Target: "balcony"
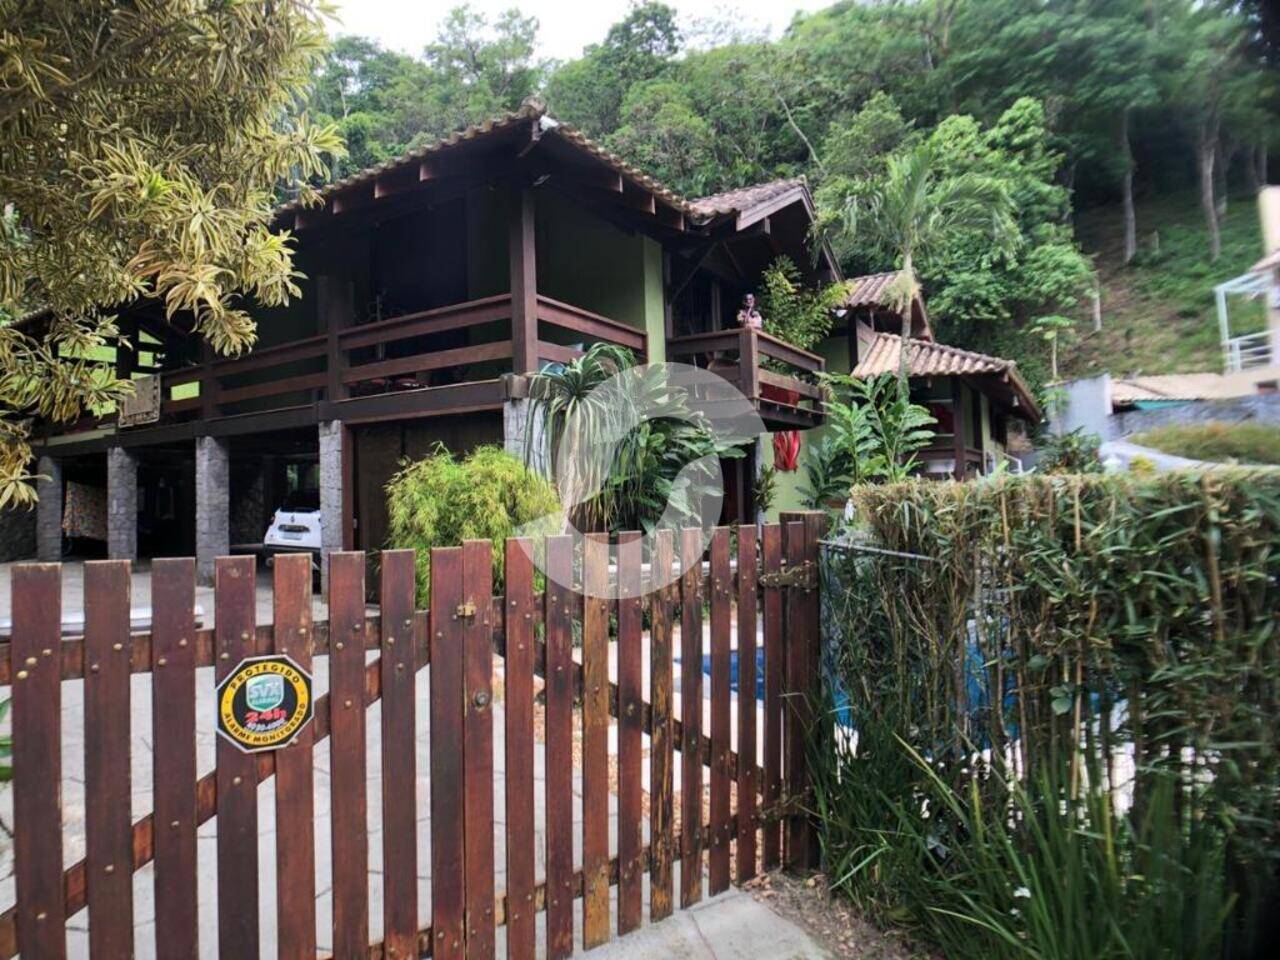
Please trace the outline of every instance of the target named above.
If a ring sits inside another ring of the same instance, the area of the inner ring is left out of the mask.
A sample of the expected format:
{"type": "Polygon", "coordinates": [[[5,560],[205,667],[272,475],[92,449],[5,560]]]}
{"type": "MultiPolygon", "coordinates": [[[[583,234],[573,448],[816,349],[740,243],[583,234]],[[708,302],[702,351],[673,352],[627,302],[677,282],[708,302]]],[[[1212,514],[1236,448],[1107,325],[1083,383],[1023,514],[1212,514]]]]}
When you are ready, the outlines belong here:
{"type": "Polygon", "coordinates": [[[1273,365],[1280,356],[1280,349],[1272,342],[1275,337],[1272,330],[1264,330],[1259,332],[1229,338],[1223,342],[1225,373],[1231,373],[1273,365]]]}
{"type": "Polygon", "coordinates": [[[710,370],[732,384],[753,403],[770,431],[809,428],[823,423],[825,394],[816,377],[826,368],[824,359],[757,329],[744,328],[696,334],[667,340],[667,356],[670,361],[686,363],[710,370]]]}
{"type": "MultiPolygon", "coordinates": [[[[197,365],[160,373],[159,404],[148,427],[173,427],[201,422],[222,424],[218,432],[242,432],[333,419],[359,423],[500,408],[508,390],[503,375],[518,372],[516,356],[528,357],[521,368],[571,360],[596,341],[622,345],[642,357],[648,352],[645,331],[543,295],[532,298],[532,322],[526,331],[513,321],[513,299],[509,293],[329,331],[283,344],[256,349],[243,357],[208,359],[197,365]]],[[[86,417],[55,432],[65,436],[113,426],[117,417],[113,410],[98,417],[86,417]]]]}

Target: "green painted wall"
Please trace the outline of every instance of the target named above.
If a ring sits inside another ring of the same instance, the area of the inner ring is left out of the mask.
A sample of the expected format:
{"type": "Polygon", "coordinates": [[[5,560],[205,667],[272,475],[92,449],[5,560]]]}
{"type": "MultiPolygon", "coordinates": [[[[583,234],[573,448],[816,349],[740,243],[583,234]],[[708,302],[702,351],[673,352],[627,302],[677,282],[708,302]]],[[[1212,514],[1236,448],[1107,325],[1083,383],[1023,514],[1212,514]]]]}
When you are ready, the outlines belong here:
{"type": "MultiPolygon", "coordinates": [[[[801,447],[799,464],[795,472],[777,472],[774,502],[766,516],[770,522],[777,520],[780,512],[807,509],[801,498],[801,490],[807,483],[803,467],[806,452],[810,445],[820,443],[827,429],[825,425],[801,432],[801,447]]],[[[817,345],[813,351],[823,357],[828,371],[846,373],[851,370],[847,338],[842,336],[828,338],[817,345]]],[[[773,464],[772,434],[761,434],[757,461],[764,464],[773,464]]]]}
{"type": "MultiPolygon", "coordinates": [[[[554,192],[537,192],[536,233],[539,293],[647,331],[653,360],[654,347],[663,352],[662,283],[662,252],[658,244],[646,237],[621,230],[589,210],[554,192]]],[[[571,342],[572,336],[567,334],[560,342],[571,342]]]]}

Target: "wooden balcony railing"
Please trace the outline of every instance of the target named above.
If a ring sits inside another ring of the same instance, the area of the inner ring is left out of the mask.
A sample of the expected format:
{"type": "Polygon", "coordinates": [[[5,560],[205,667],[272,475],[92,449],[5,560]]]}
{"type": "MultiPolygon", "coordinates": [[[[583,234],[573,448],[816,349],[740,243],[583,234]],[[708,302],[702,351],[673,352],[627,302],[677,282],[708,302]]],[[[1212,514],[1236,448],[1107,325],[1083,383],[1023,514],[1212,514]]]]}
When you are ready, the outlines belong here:
{"type": "Polygon", "coordinates": [[[815,377],[825,369],[825,359],[757,329],[742,328],[733,330],[717,331],[670,339],[667,344],[667,355],[670,360],[692,364],[711,370],[735,385],[767,415],[774,413],[802,422],[822,420],[824,392],[815,377]]]}
{"type": "MultiPolygon", "coordinates": [[[[160,415],[165,419],[215,418],[247,412],[257,413],[328,400],[493,379],[513,370],[512,297],[503,294],[322,333],[288,343],[256,349],[243,357],[209,359],[198,365],[162,373],[160,415]]],[[[580,355],[589,343],[604,341],[627,347],[642,357],[648,352],[645,331],[543,295],[536,298],[537,360],[566,362],[580,355]]],[[[59,432],[71,433],[113,421],[113,412],[83,420],[59,432]]]]}

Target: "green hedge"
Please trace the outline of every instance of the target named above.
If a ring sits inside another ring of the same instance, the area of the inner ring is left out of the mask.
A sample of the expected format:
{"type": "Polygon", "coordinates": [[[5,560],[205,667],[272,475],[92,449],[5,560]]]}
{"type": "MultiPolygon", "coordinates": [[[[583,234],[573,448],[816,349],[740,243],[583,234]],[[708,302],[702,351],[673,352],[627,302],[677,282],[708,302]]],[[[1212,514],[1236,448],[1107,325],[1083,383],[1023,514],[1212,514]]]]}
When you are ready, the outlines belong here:
{"type": "Polygon", "coordinates": [[[812,754],[825,853],[835,884],[883,917],[910,921],[950,956],[1016,957],[1247,956],[1256,950],[1268,902],[1275,902],[1280,845],[1280,635],[1277,631],[1277,579],[1280,575],[1280,475],[1218,470],[1204,475],[1007,477],[960,485],[922,482],[855,489],[856,520],[847,545],[824,555],[827,678],[842,735],[816,742],[812,754]]]}
{"type": "Polygon", "coordinates": [[[524,525],[559,512],[558,498],[552,483],[498,446],[482,446],[460,461],[441,445],[430,456],[415,462],[406,462],[386,486],[389,521],[388,547],[417,549],[416,566],[419,604],[428,602],[430,548],[459,545],[466,539],[489,539],[493,545],[493,572],[495,589],[501,589],[504,560],[504,541],[524,525]]]}
{"type": "Polygon", "coordinates": [[[1280,465],[1280,427],[1269,424],[1246,422],[1234,423],[1208,422],[1200,424],[1172,425],[1151,430],[1131,438],[1136,442],[1173,455],[1213,462],[1233,461],[1244,464],[1265,465],[1280,465]]]}

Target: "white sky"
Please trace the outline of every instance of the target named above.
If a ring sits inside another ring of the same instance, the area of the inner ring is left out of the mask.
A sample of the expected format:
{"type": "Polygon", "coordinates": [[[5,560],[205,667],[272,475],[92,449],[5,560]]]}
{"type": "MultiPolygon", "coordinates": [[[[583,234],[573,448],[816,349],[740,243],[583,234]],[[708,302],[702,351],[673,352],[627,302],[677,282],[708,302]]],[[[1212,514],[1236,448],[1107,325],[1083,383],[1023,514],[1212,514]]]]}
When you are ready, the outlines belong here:
{"type": "MultiPolygon", "coordinates": [[[[610,25],[625,17],[631,0],[593,0],[587,3],[558,0],[471,0],[471,8],[490,17],[514,6],[539,20],[539,55],[562,60],[579,56],[584,46],[602,40],[610,25]]],[[[330,27],[332,34],[355,34],[377,38],[385,47],[416,55],[436,36],[438,23],[454,4],[453,0],[335,0],[340,22],[330,27]]],[[[743,33],[779,35],[797,11],[811,11],[830,5],[834,0],[676,0],[666,0],[678,11],[681,27],[686,31],[700,21],[725,24],[743,33]]]]}

